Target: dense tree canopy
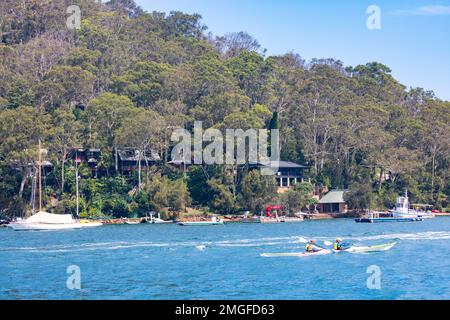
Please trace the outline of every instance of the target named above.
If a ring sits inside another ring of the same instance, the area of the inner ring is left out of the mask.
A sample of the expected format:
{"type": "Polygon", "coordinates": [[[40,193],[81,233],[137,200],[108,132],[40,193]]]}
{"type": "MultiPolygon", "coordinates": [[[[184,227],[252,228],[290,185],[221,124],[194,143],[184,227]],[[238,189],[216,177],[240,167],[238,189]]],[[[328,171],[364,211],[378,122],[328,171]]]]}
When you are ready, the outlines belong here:
{"type": "MultiPolygon", "coordinates": [[[[409,189],[415,201],[431,203],[440,208],[450,206],[450,103],[439,99],[430,91],[420,88],[406,88],[393,77],[390,68],[377,61],[352,67],[333,59],[315,59],[307,63],[296,53],[266,57],[258,41],[244,32],[232,33],[214,38],[208,34],[199,14],[145,12],[131,0],[116,0],[103,3],[92,0],[77,0],[82,13],[81,29],[69,30],[66,26],[68,0],[26,1],[4,0],[0,5],[0,212],[26,207],[32,183],[30,165],[36,160],[36,144],[41,138],[56,169],[47,178],[48,193],[59,190],[57,196],[69,209],[73,196],[70,179],[73,162],[65,165],[69,150],[75,147],[100,148],[103,152],[101,162],[108,170],[106,176],[95,179],[88,172],[83,187],[84,211],[127,214],[170,207],[183,210],[190,202],[221,212],[233,212],[240,209],[259,210],[271,199],[272,184],[253,173],[232,178],[227,169],[192,168],[180,175],[172,175],[170,181],[156,169],[159,182],[136,193],[127,193],[141,183],[141,174],[121,178],[113,152],[117,147],[128,147],[143,151],[155,148],[166,161],[170,152],[169,131],[177,127],[191,128],[194,120],[203,122],[204,128],[280,128],[282,159],[310,165],[310,181],[317,185],[352,189],[356,195],[360,185],[374,192],[373,198],[353,202],[353,206],[390,206],[393,196],[409,189]],[[124,187],[109,191],[105,186],[112,181],[124,187]],[[178,197],[165,189],[169,187],[180,191],[178,197]],[[119,193],[117,201],[104,199],[119,193]]],[[[307,199],[302,191],[296,190],[281,200],[296,211],[307,199]]]]}

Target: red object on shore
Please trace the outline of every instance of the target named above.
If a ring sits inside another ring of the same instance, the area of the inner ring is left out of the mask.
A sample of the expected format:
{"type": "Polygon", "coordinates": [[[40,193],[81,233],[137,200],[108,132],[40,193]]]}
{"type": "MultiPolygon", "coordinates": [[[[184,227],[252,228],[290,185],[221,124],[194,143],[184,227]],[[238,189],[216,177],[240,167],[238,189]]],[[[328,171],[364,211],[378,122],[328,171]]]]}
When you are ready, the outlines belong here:
{"type": "MultiPolygon", "coordinates": [[[[272,217],[272,211],[275,210],[282,212],[285,209],[281,206],[268,206],[266,209],[266,216],[268,217],[272,217]]],[[[276,217],[279,215],[277,214],[274,216],[276,217]]]]}

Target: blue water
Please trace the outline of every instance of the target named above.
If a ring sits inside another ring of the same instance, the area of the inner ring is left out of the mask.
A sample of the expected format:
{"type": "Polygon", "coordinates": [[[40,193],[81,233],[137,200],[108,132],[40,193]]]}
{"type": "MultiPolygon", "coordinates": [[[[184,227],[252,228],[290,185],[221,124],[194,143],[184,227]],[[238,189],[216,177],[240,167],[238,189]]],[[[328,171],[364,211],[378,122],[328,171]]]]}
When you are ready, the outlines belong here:
{"type": "Polygon", "coordinates": [[[251,224],[232,224],[208,227],[182,227],[175,225],[140,225],[106,226],[92,229],[50,232],[17,232],[4,228],[0,228],[0,299],[450,299],[450,218],[437,218],[423,222],[409,223],[357,224],[351,220],[310,221],[301,223],[265,225],[251,224]],[[385,243],[399,238],[397,245],[391,251],[369,254],[352,254],[348,253],[302,258],[261,258],[260,253],[301,251],[304,247],[303,239],[332,240],[339,235],[349,242],[366,245],[385,243]],[[66,285],[67,269],[71,265],[79,266],[81,271],[81,290],[69,290],[66,285]],[[367,288],[367,267],[377,265],[381,271],[381,290],[367,288]]]}

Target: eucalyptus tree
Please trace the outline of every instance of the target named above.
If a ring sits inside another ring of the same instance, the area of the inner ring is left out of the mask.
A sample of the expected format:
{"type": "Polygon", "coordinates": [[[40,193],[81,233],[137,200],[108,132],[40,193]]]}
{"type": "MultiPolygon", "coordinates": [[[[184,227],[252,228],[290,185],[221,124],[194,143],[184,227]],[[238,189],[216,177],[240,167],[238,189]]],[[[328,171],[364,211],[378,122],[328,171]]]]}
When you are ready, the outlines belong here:
{"type": "Polygon", "coordinates": [[[125,148],[132,148],[137,152],[138,174],[138,189],[140,190],[142,185],[141,176],[141,164],[146,154],[156,149],[165,142],[164,132],[166,129],[164,118],[154,111],[146,109],[134,109],[127,118],[127,121],[122,124],[115,132],[115,144],[120,147],[125,148]]]}
{"type": "Polygon", "coordinates": [[[61,179],[60,184],[61,194],[64,194],[65,180],[65,165],[69,151],[73,148],[80,146],[81,138],[81,131],[82,127],[81,123],[77,121],[72,109],[61,109],[56,110],[53,114],[52,121],[54,131],[51,137],[52,141],[50,148],[57,156],[58,162],[60,162],[61,170],[61,179]]]}

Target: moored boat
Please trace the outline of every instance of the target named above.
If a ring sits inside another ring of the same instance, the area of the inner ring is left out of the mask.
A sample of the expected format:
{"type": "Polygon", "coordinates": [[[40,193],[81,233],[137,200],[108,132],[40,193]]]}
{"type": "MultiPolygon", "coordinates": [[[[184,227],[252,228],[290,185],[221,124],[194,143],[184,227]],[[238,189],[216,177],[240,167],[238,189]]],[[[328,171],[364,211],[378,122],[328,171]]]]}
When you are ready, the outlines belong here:
{"type": "Polygon", "coordinates": [[[194,221],[178,222],[178,225],[183,226],[205,226],[220,225],[224,225],[224,223],[223,219],[218,220],[216,217],[214,217],[210,220],[212,221],[194,221]]]}
{"type": "Polygon", "coordinates": [[[397,222],[417,222],[424,221],[424,218],[414,217],[386,217],[380,218],[371,217],[367,218],[359,218],[354,220],[358,223],[378,223],[397,222]]]}
{"type": "MultiPolygon", "coordinates": [[[[38,175],[39,209],[38,213],[34,213],[34,204],[33,207],[33,214],[25,220],[17,220],[10,223],[6,226],[18,231],[30,231],[57,230],[80,229],[84,227],[95,227],[99,226],[98,222],[94,225],[80,222],[73,218],[71,214],[55,214],[42,211],[42,157],[41,143],[39,139],[38,156],[38,167],[37,171],[38,175]]],[[[78,215],[78,170],[76,171],[77,201],[77,217],[78,215]]],[[[33,199],[34,197],[35,188],[33,188],[33,199]]]]}
{"type": "Polygon", "coordinates": [[[125,220],[124,219],[124,224],[131,225],[137,225],[141,224],[141,221],[125,220]]]}
{"type": "MultiPolygon", "coordinates": [[[[408,191],[406,191],[404,197],[401,197],[397,198],[395,209],[391,210],[393,219],[394,218],[407,218],[412,219],[416,218],[423,219],[427,219],[434,218],[435,216],[432,212],[418,211],[410,209],[409,199],[408,195],[408,191]]],[[[414,220],[412,221],[416,221],[418,220],[414,220]]]]}
{"type": "Polygon", "coordinates": [[[147,218],[146,221],[147,223],[154,224],[166,224],[173,223],[173,221],[171,220],[166,221],[166,220],[161,219],[161,217],[159,213],[157,218],[156,216],[155,218],[155,214],[150,214],[150,218],[147,218]]]}
{"type": "Polygon", "coordinates": [[[69,215],[65,215],[55,214],[44,212],[39,212],[24,220],[12,222],[7,225],[9,227],[15,230],[20,231],[24,231],[33,230],[37,231],[50,230],[60,230],[75,229],[79,229],[83,228],[83,224],[78,222],[69,215]]]}

